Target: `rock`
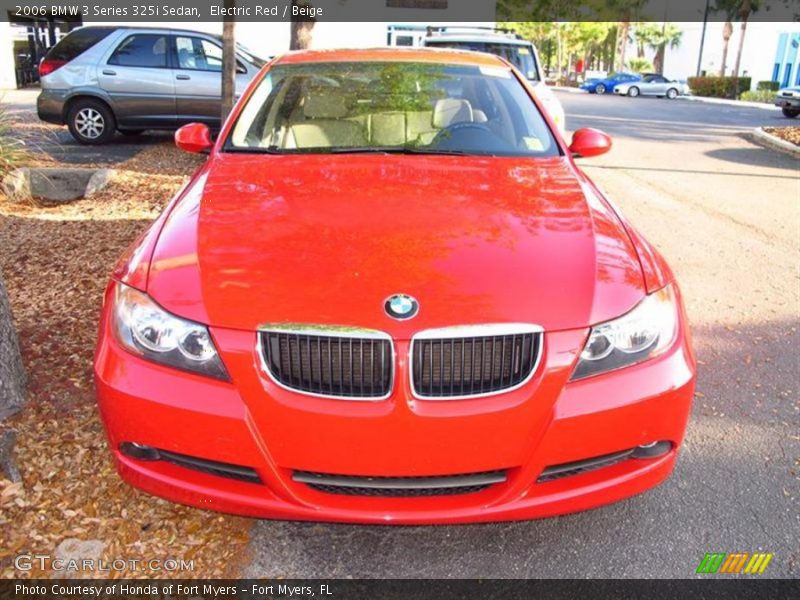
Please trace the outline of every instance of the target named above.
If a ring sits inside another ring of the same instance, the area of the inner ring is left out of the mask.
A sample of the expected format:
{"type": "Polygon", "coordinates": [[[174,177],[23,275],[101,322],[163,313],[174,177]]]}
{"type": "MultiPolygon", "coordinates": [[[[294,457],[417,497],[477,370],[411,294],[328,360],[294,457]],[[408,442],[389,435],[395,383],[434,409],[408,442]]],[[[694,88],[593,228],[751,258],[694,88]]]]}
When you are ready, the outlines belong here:
{"type": "Polygon", "coordinates": [[[10,172],[5,176],[0,184],[0,188],[2,188],[3,192],[11,202],[20,203],[31,199],[30,180],[30,169],[26,168],[19,168],[10,172]]]}
{"type": "Polygon", "coordinates": [[[59,168],[20,168],[9,173],[2,181],[2,188],[7,197],[13,202],[25,202],[33,198],[62,203],[72,201],[95,194],[107,186],[112,180],[116,173],[113,169],[59,168]]]}
{"type": "Polygon", "coordinates": [[[116,171],[112,169],[98,169],[91,176],[85,188],[84,197],[90,197],[102,190],[111,182],[116,174],[116,171]]]}
{"type": "Polygon", "coordinates": [[[0,421],[22,409],[25,399],[25,373],[23,367],[9,302],[2,276],[0,273],[0,421]]]}

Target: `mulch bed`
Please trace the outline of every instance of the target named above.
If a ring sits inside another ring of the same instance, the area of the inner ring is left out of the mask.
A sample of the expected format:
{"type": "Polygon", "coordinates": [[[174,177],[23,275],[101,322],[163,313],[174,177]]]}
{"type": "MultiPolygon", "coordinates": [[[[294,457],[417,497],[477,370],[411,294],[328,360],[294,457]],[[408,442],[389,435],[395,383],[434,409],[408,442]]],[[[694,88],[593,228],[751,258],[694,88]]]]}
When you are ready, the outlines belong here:
{"type": "Polygon", "coordinates": [[[769,127],[765,127],[764,131],[780,139],[791,143],[800,146],[800,126],[790,126],[786,127],[781,127],[777,128],[769,127]]]}
{"type": "MultiPolygon", "coordinates": [[[[96,574],[107,577],[236,577],[247,544],[250,520],[184,507],[146,495],[121,482],[114,469],[95,403],[92,379],[92,361],[102,296],[109,274],[124,249],[147,227],[202,158],[183,154],[167,143],[156,145],[117,167],[121,175],[100,195],[61,207],[12,204],[0,195],[0,264],[10,295],[28,379],[29,406],[6,423],[18,431],[16,458],[24,480],[18,484],[0,478],[0,577],[51,577],[53,571],[15,571],[12,559],[19,554],[52,554],[65,539],[98,540],[106,545],[101,556],[107,560],[193,559],[194,571],[186,572],[127,570],[96,574]]],[[[78,577],[90,577],[95,574],[83,571],[78,577]]]]}

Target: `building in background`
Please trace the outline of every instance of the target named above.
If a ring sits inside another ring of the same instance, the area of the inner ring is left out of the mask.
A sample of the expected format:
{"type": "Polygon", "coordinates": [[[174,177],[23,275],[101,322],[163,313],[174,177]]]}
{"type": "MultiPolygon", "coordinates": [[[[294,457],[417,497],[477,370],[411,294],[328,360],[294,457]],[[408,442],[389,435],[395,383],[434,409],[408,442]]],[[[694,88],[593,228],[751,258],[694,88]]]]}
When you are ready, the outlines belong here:
{"type": "MultiPolygon", "coordinates": [[[[797,85],[798,69],[798,56],[797,47],[800,40],[800,23],[776,22],[748,22],[739,75],[751,77],[753,90],[759,81],[778,81],[783,84],[784,80],[791,85],[797,85]]],[[[670,78],[684,80],[696,74],[702,33],[702,22],[676,23],[684,32],[680,46],[675,49],[667,49],[665,54],[664,75],[670,78]]],[[[700,67],[701,74],[720,75],[723,49],[723,22],[708,22],[700,67]]],[[[729,42],[725,73],[728,77],[733,74],[741,33],[740,23],[734,22],[732,36],[729,42]]]]}
{"type": "Polygon", "coordinates": [[[55,18],[46,14],[36,18],[16,17],[9,12],[8,19],[0,22],[0,89],[7,89],[24,86],[38,81],[38,64],[48,49],[74,28],[81,25],[81,20],[61,17],[55,18]]]}
{"type": "Polygon", "coordinates": [[[798,51],[798,46],[800,46],[800,31],[779,33],[772,74],[772,80],[780,82],[780,87],[796,86],[800,86],[800,57],[798,51]]]}

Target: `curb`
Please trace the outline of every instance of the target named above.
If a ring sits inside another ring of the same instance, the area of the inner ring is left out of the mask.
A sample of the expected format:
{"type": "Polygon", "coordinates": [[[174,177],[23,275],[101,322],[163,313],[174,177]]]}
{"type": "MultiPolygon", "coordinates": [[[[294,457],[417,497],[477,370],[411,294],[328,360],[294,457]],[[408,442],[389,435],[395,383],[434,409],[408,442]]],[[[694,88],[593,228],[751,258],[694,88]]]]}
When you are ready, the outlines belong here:
{"type": "Polygon", "coordinates": [[[690,101],[710,104],[727,105],[737,107],[757,108],[759,109],[775,111],[776,110],[780,110],[780,108],[771,104],[755,102],[732,100],[720,98],[714,98],[694,96],[682,96],[678,98],[690,101]]]}
{"type": "Polygon", "coordinates": [[[585,90],[578,88],[563,86],[548,86],[551,90],[556,91],[572,93],[581,94],[588,94],[585,90]]]}
{"type": "Polygon", "coordinates": [[[764,131],[763,128],[755,128],[742,133],[743,137],[763,146],[789,154],[800,159],[800,147],[794,144],[778,138],[764,131]]]}

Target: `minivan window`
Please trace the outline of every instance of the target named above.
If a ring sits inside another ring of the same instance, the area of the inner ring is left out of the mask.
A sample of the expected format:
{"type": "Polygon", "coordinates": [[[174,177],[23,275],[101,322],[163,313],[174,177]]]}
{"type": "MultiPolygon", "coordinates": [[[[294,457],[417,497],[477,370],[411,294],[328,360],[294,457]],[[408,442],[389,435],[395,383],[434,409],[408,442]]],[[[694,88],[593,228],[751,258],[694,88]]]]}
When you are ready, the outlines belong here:
{"type": "Polygon", "coordinates": [[[217,72],[221,72],[222,68],[222,49],[218,46],[206,40],[200,38],[180,36],[176,36],[176,42],[178,65],[180,69],[200,70],[217,72]]]}
{"type": "Polygon", "coordinates": [[[529,45],[511,44],[499,42],[469,41],[462,41],[430,39],[425,41],[425,45],[431,47],[457,49],[488,53],[505,58],[530,80],[540,81],[539,72],[529,45]]]}
{"type": "Polygon", "coordinates": [[[246,103],[225,146],[227,150],[281,154],[300,153],[369,153],[452,154],[541,157],[559,155],[559,149],[543,117],[521,83],[506,66],[493,67],[405,62],[331,62],[277,65],[267,72],[246,103]]]}
{"type": "Polygon", "coordinates": [[[88,27],[75,30],[71,32],[59,41],[46,55],[46,60],[68,62],[85,52],[112,33],[116,29],[109,27],[88,27]]]}
{"type": "Polygon", "coordinates": [[[128,37],[120,44],[109,59],[108,64],[121,66],[136,67],[165,68],[167,64],[167,39],[165,35],[149,34],[136,34],[128,37]]]}

